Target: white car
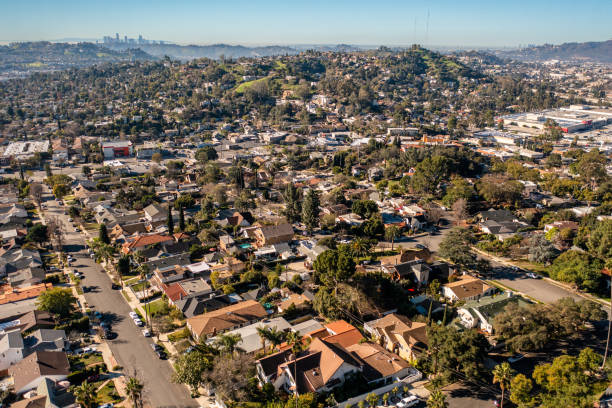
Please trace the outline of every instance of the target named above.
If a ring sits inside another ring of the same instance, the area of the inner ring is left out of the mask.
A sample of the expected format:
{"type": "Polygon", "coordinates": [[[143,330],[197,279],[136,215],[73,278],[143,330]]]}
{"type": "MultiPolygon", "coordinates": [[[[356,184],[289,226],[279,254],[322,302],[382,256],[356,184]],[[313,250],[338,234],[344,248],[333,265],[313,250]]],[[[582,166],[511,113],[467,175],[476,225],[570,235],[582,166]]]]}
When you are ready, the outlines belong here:
{"type": "Polygon", "coordinates": [[[142,329],[142,333],[144,337],[151,337],[151,334],[149,330],[148,329],[144,329],[143,331],[142,329]]]}
{"type": "Polygon", "coordinates": [[[395,405],[399,408],[408,408],[418,404],[419,403],[419,399],[414,395],[410,395],[410,396],[404,398],[398,403],[395,405]]]}
{"type": "Polygon", "coordinates": [[[138,318],[139,319],[134,319],[134,323],[139,327],[145,326],[144,325],[144,323],[138,318]]]}
{"type": "Polygon", "coordinates": [[[136,312],[132,311],[130,313],[129,311],[129,316],[133,319],[138,319],[140,318],[138,314],[136,312]]]}

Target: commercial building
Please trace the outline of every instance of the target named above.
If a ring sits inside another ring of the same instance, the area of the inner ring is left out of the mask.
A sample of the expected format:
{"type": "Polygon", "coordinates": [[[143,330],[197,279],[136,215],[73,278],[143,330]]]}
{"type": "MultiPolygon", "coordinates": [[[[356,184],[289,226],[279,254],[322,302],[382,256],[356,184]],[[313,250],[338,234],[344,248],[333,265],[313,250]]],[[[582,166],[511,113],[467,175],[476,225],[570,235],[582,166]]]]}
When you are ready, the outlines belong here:
{"type": "Polygon", "coordinates": [[[102,146],[104,158],[106,160],[113,159],[119,157],[129,157],[133,155],[133,146],[131,141],[112,141],[110,142],[103,142],[102,146]]]}

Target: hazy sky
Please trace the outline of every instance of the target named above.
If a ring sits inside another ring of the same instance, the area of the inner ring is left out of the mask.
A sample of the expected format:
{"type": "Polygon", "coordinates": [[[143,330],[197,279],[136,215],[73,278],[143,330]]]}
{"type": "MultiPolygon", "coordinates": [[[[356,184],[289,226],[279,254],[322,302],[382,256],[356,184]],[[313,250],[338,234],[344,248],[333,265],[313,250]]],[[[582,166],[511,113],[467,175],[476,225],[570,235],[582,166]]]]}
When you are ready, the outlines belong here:
{"type": "Polygon", "coordinates": [[[307,44],[340,43],[371,45],[408,45],[416,42],[425,45],[515,46],[519,44],[560,43],[574,41],[600,41],[612,38],[612,0],[441,0],[423,1],[401,0],[183,0],[166,1],[158,0],[0,0],[0,41],[50,40],[75,37],[82,38],[99,38],[117,33],[135,38],[141,33],[145,38],[195,44],[229,43],[234,44],[307,44]]]}

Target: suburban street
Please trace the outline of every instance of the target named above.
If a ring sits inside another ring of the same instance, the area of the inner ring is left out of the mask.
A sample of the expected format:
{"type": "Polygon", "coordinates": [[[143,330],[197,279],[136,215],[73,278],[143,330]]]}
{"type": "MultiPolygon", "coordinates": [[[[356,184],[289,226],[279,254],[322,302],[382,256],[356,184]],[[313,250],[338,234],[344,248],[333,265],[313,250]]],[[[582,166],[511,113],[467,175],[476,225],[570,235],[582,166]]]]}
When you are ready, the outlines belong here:
{"type": "Polygon", "coordinates": [[[86,253],[84,236],[77,232],[68,220],[68,216],[64,215],[64,209],[54,200],[45,201],[49,207],[44,216],[58,216],[62,222],[65,233],[65,251],[75,256],[76,261],[71,267],[85,274],[82,285],[91,288],[91,292],[84,293],[88,307],[105,315],[112,324],[112,330],[118,334],[117,338],[108,342],[111,350],[119,365],[123,367],[126,375],[137,375],[144,383],[144,395],[147,405],[153,407],[198,407],[197,403],[189,397],[189,393],[186,387],[171,382],[172,369],[168,361],[159,360],[151,348],[152,340],[144,337],[140,328],[134,324],[128,314],[131,310],[120,291],[111,289],[111,280],[99,265],[86,253]]]}

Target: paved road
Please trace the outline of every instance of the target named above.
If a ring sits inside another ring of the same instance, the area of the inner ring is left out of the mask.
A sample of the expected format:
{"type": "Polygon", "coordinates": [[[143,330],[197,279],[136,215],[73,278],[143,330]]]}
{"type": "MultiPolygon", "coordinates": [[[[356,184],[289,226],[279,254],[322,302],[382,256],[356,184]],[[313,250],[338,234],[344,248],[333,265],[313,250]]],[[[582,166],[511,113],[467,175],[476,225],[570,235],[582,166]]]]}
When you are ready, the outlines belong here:
{"type": "Polygon", "coordinates": [[[93,288],[91,292],[84,293],[89,307],[107,315],[113,322],[112,330],[118,334],[117,338],[108,342],[111,350],[118,363],[124,368],[124,372],[131,375],[135,371],[145,384],[144,394],[149,406],[156,407],[198,407],[197,403],[189,397],[187,388],[183,386],[172,383],[170,379],[173,371],[168,362],[159,360],[151,348],[152,341],[142,336],[141,330],[133,323],[128,314],[131,310],[119,290],[111,290],[111,282],[109,278],[99,265],[94,262],[83,249],[85,241],[82,235],[76,232],[63,213],[63,209],[54,201],[47,201],[48,207],[46,215],[59,216],[66,232],[65,247],[66,252],[71,252],[77,258],[72,266],[85,274],[82,285],[93,288]]]}
{"type": "Polygon", "coordinates": [[[492,262],[492,266],[494,266],[492,278],[495,281],[544,303],[552,303],[562,298],[569,297],[579,300],[583,300],[584,298],[571,291],[556,285],[544,279],[533,279],[526,277],[526,272],[520,271],[517,272],[509,270],[496,262],[492,262]]]}

